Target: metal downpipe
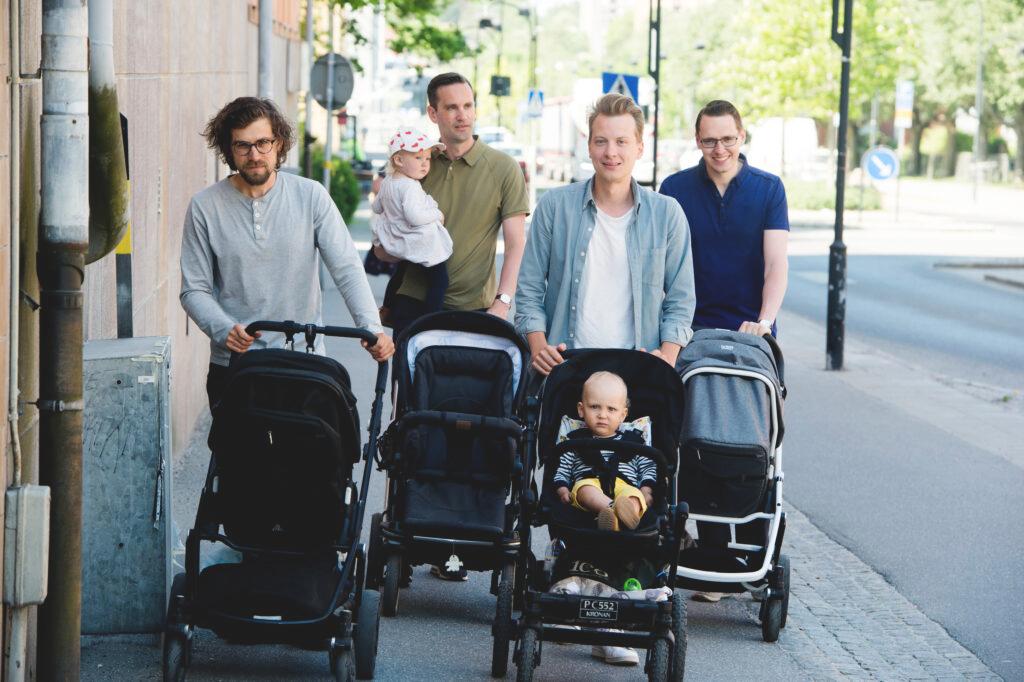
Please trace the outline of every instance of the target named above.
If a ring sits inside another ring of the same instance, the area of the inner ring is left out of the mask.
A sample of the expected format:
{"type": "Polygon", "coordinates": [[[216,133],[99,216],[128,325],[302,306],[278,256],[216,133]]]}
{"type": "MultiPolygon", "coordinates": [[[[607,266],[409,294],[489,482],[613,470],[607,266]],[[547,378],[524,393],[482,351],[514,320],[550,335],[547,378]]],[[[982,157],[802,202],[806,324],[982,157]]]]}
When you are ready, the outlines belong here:
{"type": "Polygon", "coordinates": [[[88,6],[83,0],[43,0],[42,35],[41,197],[40,240],[37,266],[41,290],[40,331],[40,380],[38,405],[40,412],[40,480],[51,488],[51,512],[48,597],[39,609],[38,676],[42,681],[78,680],[80,675],[83,398],[83,298],[82,287],[89,234],[88,6]]]}

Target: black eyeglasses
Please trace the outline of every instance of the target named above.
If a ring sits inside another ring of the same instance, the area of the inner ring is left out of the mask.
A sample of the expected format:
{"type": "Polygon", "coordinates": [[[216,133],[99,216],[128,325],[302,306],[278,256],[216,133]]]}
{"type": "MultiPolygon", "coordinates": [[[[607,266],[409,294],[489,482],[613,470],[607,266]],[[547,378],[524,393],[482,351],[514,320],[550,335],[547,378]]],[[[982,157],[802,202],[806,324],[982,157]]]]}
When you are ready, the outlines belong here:
{"type": "Polygon", "coordinates": [[[253,147],[261,154],[266,154],[270,152],[276,140],[272,138],[262,138],[253,143],[238,141],[232,143],[231,147],[235,154],[242,156],[248,156],[253,147]]]}
{"type": "Polygon", "coordinates": [[[701,146],[706,149],[714,149],[718,143],[721,143],[723,147],[728,148],[734,147],[737,143],[739,139],[737,136],[728,136],[720,138],[703,138],[699,141],[701,146]]]}

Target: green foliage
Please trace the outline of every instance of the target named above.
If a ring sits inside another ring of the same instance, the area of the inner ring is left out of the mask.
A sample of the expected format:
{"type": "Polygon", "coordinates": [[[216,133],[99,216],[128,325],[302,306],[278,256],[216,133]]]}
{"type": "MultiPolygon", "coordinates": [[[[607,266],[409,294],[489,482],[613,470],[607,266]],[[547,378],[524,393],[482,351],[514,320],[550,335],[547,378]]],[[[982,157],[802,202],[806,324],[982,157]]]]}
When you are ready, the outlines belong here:
{"type": "MultiPolygon", "coordinates": [[[[834,209],[836,188],[834,182],[817,182],[786,180],[785,185],[788,207],[792,210],[809,210],[834,209]]],[[[848,184],[844,194],[845,210],[877,210],[881,208],[881,195],[875,188],[869,185],[865,186],[863,194],[863,205],[861,201],[861,189],[859,185],[848,184]]]]}
{"type": "MultiPolygon", "coordinates": [[[[330,194],[346,223],[350,223],[361,198],[360,185],[350,164],[343,160],[336,157],[331,162],[330,194]]],[[[315,179],[322,177],[324,165],[324,151],[321,145],[311,145],[313,177],[315,179]]]]}
{"type": "MultiPolygon", "coordinates": [[[[472,53],[459,27],[441,21],[440,17],[452,0],[385,0],[384,5],[385,20],[394,35],[388,46],[397,53],[411,53],[443,63],[472,53]]],[[[347,15],[366,7],[377,8],[378,0],[330,0],[331,4],[341,7],[347,15]]],[[[353,22],[346,26],[347,31],[357,44],[364,44],[367,39],[353,22]]]]}
{"type": "Polygon", "coordinates": [[[973,149],[974,137],[970,134],[957,131],[955,134],[955,152],[971,152],[973,149]]]}

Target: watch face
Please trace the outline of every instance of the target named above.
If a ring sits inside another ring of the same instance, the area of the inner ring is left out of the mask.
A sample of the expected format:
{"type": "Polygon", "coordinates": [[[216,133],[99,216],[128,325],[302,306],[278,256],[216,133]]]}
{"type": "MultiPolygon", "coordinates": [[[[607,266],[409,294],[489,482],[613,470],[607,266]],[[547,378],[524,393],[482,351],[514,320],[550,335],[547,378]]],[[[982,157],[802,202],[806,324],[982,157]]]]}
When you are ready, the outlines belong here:
{"type": "Polygon", "coordinates": [[[510,295],[502,293],[497,296],[496,299],[507,305],[510,305],[512,300],[510,295]]]}

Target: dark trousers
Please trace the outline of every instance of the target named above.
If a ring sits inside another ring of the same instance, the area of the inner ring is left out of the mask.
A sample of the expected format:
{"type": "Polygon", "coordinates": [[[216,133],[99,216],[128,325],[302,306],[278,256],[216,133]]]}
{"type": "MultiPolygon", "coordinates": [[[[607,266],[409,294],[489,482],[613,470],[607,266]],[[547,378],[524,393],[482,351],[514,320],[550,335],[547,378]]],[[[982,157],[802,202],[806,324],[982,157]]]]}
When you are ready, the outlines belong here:
{"type": "Polygon", "coordinates": [[[210,363],[206,385],[209,403],[211,411],[215,405],[223,396],[226,389],[228,368],[226,366],[210,363]]]}

